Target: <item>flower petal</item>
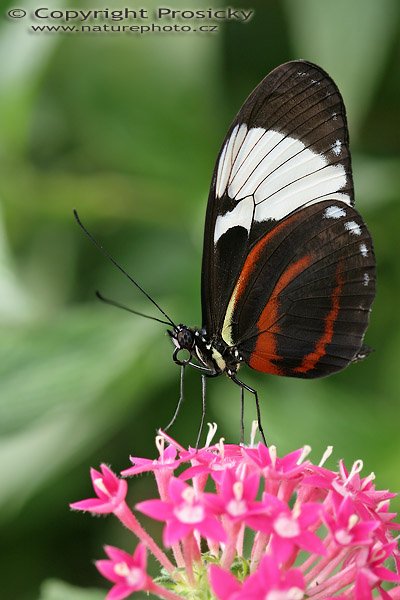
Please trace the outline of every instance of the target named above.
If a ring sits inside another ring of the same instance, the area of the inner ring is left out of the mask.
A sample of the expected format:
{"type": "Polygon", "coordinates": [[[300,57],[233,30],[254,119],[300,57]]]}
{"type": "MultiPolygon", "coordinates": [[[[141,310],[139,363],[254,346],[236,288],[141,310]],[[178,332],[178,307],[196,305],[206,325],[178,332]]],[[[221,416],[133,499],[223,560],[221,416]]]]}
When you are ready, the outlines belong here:
{"type": "Polygon", "coordinates": [[[181,480],[175,477],[172,477],[169,482],[168,491],[170,499],[175,504],[182,502],[182,494],[189,486],[181,480]]]}
{"type": "Polygon", "coordinates": [[[101,560],[95,561],[95,565],[101,575],[113,583],[117,583],[121,581],[121,577],[116,574],[114,569],[115,563],[110,560],[103,559],[101,560]]]}
{"type": "Polygon", "coordinates": [[[216,518],[210,517],[206,517],[202,522],[196,525],[196,529],[200,532],[202,536],[218,542],[225,542],[227,538],[227,534],[221,524],[216,518]]]}
{"type": "Polygon", "coordinates": [[[234,594],[240,591],[241,586],[238,580],[229,572],[216,565],[211,565],[209,569],[209,578],[212,589],[218,600],[228,600],[234,594]]]}
{"type": "Polygon", "coordinates": [[[193,530],[192,526],[182,523],[175,519],[166,523],[163,533],[163,542],[166,547],[170,547],[176,542],[180,540],[193,530]]]}
{"type": "Polygon", "coordinates": [[[316,535],[309,531],[302,531],[300,535],[296,539],[296,544],[301,548],[310,552],[322,555],[326,555],[326,549],[320,538],[316,535]]]}
{"type": "Polygon", "coordinates": [[[257,572],[258,572],[260,579],[263,583],[265,590],[269,590],[279,584],[280,578],[280,574],[278,564],[275,559],[273,555],[266,554],[261,561],[257,572]]]}
{"type": "Polygon", "coordinates": [[[126,598],[132,594],[133,592],[132,588],[129,587],[125,584],[117,584],[109,591],[107,595],[105,600],[122,600],[126,598]]]}
{"type": "Polygon", "coordinates": [[[135,507],[137,510],[150,517],[156,520],[160,521],[164,521],[170,518],[173,513],[172,508],[170,504],[161,500],[153,499],[154,500],[149,500],[138,503],[135,507]]]}
{"type": "Polygon", "coordinates": [[[146,571],[147,565],[147,551],[146,547],[143,543],[139,543],[136,548],[133,555],[133,563],[138,567],[144,571],[146,571]]]}
{"type": "Polygon", "coordinates": [[[99,514],[105,514],[112,513],[115,507],[110,503],[98,498],[91,498],[69,504],[72,510],[80,510],[94,513],[99,514]]]}
{"type": "Polygon", "coordinates": [[[109,545],[105,545],[104,549],[107,555],[114,563],[123,562],[129,565],[133,564],[132,557],[130,554],[119,548],[109,545]]]}

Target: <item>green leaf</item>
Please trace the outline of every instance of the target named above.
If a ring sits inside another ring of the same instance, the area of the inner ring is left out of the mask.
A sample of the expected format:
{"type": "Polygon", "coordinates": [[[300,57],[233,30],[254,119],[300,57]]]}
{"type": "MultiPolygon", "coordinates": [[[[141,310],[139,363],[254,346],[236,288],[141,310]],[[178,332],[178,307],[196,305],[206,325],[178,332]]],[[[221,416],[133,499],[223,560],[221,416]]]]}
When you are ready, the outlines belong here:
{"type": "Polygon", "coordinates": [[[60,317],[21,328],[3,328],[0,355],[0,419],[3,437],[0,442],[0,478],[8,483],[0,489],[0,504],[3,508],[2,519],[10,511],[15,511],[44,483],[71,460],[76,460],[83,450],[104,443],[104,435],[110,436],[120,425],[127,413],[131,414],[139,408],[154,386],[164,383],[162,364],[169,365],[168,360],[160,360],[159,372],[161,377],[156,381],[150,377],[150,357],[158,359],[157,350],[150,352],[159,329],[154,329],[154,336],[149,332],[148,323],[130,320],[121,314],[110,313],[106,320],[102,308],[90,308],[66,312],[60,317]]]}
{"type": "Polygon", "coordinates": [[[40,595],[38,600],[104,600],[105,596],[105,591],[91,588],[80,588],[58,580],[51,580],[53,579],[43,582],[41,588],[40,595]]]}

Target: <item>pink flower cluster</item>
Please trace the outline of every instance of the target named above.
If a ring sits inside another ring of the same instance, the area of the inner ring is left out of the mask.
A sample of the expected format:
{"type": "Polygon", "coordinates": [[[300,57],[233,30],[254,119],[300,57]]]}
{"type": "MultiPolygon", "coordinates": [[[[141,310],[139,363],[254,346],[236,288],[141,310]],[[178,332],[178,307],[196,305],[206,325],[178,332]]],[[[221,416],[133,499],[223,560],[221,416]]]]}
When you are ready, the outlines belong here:
{"type": "Polygon", "coordinates": [[[216,598],[220,600],[287,600],[340,598],[344,600],[400,599],[400,555],[394,531],[400,528],[388,506],[395,494],[374,488],[374,474],[361,478],[362,462],[357,460],[349,471],[341,460],[337,471],[328,470],[323,464],[332,451],[330,447],[318,466],[308,460],[309,446],[278,458],[276,447],[231,445],[221,442],[210,446],[216,428],[210,426],[211,436],[204,448],[186,450],[164,433],[155,439],[160,456],[154,460],[131,457],[133,466],[121,472],[124,477],[151,471],[157,483],[159,498],[138,502],[135,510],[164,523],[163,545],[171,551],[171,557],[150,537],[126,503],[127,481],[116,476],[105,464],[100,471],[92,469],[92,481],[96,497],[71,504],[71,508],[99,514],[112,513],[141,540],[132,556],[115,547],[105,547],[109,559],[96,562],[99,572],[114,584],[106,600],[120,600],[141,589],[168,600],[183,598],[216,598]],[[152,553],[168,574],[157,581],[146,573],[146,548],[152,553]]]}

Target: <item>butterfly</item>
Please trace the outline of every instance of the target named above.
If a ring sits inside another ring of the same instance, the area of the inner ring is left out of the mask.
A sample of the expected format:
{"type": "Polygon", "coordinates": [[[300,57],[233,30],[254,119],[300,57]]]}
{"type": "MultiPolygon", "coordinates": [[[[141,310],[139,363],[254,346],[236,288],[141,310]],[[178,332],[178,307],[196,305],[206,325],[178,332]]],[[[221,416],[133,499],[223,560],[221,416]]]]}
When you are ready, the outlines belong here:
{"type": "Polygon", "coordinates": [[[130,278],[164,315],[171,326],[168,332],[174,345],[173,361],[183,367],[190,365],[202,373],[205,393],[205,378],[226,374],[234,383],[255,395],[260,429],[263,437],[257,391],[239,379],[238,372],[243,362],[254,370],[269,374],[310,379],[330,375],[365,357],[370,352],[363,342],[375,293],[375,260],[372,239],[365,224],[355,208],[349,139],[345,109],[339,90],[327,73],[310,62],[296,60],[281,65],[268,74],[247,98],[230,127],[218,155],[213,173],[206,214],[202,269],[202,328],[196,328],[174,323],[135,281],[130,278]]]}

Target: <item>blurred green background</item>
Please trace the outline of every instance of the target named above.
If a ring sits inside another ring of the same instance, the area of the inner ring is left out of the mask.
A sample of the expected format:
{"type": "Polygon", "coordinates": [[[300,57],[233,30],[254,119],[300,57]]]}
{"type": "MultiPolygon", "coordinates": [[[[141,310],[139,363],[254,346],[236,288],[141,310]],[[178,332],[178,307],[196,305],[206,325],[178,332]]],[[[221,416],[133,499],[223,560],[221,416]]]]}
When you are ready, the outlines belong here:
{"type": "MultiPolygon", "coordinates": [[[[1,596],[10,600],[96,600],[105,596],[93,588],[105,588],[90,559],[103,557],[102,544],[111,543],[133,550],[133,541],[112,518],[98,520],[69,512],[67,503],[90,495],[88,468],[105,461],[118,470],[129,466],[129,454],[153,457],[155,429],[169,422],[178,396],[179,369],[171,362],[172,349],[164,327],[100,304],[94,297],[94,289],[146,312],[153,310],[132,286],[88,243],[73,221],[72,210],[76,206],[88,227],[177,321],[200,326],[200,274],[204,213],[214,161],[227,127],[246,96],[266,73],[283,61],[301,57],[320,64],[337,81],[347,106],[351,138],[357,205],[373,234],[378,264],[378,292],[366,341],[377,350],[366,361],[326,380],[306,382],[247,372],[242,377],[260,391],[266,436],[283,453],[309,443],[317,461],[328,443],[336,448],[330,467],[342,456],[347,462],[363,457],[366,473],[376,471],[378,488],[400,489],[399,298],[400,148],[399,123],[400,5],[398,0],[266,0],[251,3],[257,14],[249,24],[225,23],[217,34],[32,34],[27,19],[14,21],[2,17],[0,32],[0,150],[1,156],[0,207],[0,444],[1,596]]],[[[235,443],[239,439],[240,393],[223,377],[209,382],[207,419],[219,422],[218,434],[235,443]]],[[[199,375],[187,373],[185,404],[172,433],[182,444],[194,443],[201,408],[199,375]]],[[[150,475],[131,482],[132,503],[155,493],[150,475]]],[[[222,3],[182,2],[173,8],[218,8],[222,3]]],[[[81,1],[78,8],[103,8],[106,4],[81,1]]],[[[254,418],[254,405],[248,399],[247,422],[254,418]]],[[[30,10],[40,4],[18,2],[18,7],[30,10]]],[[[13,5],[3,2],[2,14],[13,5]]],[[[53,8],[74,8],[66,3],[53,8]]]]}

